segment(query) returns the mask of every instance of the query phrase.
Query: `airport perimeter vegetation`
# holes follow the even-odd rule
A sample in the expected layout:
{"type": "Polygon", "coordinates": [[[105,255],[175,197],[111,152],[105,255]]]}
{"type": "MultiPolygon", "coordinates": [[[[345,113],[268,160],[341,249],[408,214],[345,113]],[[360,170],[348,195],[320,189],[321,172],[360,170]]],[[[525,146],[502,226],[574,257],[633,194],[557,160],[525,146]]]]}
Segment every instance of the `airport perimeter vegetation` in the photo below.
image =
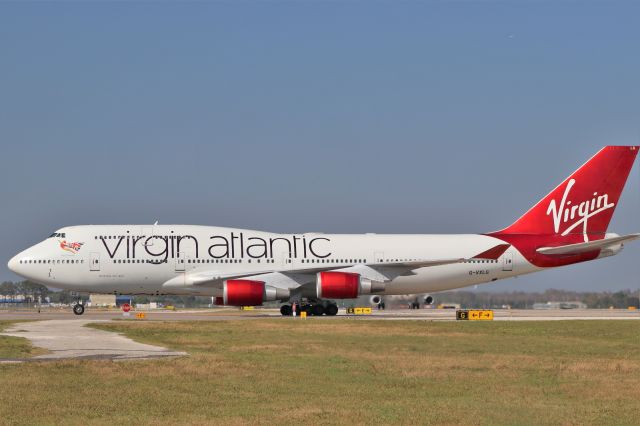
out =
{"type": "MultiPolygon", "coordinates": [[[[297,424],[301,423],[342,424],[637,424],[640,407],[640,323],[627,320],[483,322],[369,321],[346,318],[327,321],[316,317],[305,320],[285,318],[214,322],[116,321],[92,325],[98,328],[123,333],[135,340],[187,351],[188,357],[140,361],[78,360],[0,365],[0,424],[297,424]]],[[[28,357],[38,352],[22,339],[0,336],[0,358],[28,357]]]]}
{"type": "MultiPolygon", "coordinates": [[[[549,301],[558,301],[562,302],[577,301],[584,303],[588,308],[603,309],[610,308],[625,309],[631,306],[640,308],[640,289],[631,289],[612,291],[590,292],[581,292],[549,288],[541,293],[517,291],[494,292],[482,291],[459,290],[437,293],[436,304],[443,303],[450,303],[459,304],[465,308],[500,308],[507,305],[515,309],[525,309],[530,308],[536,303],[545,303],[549,301]]],[[[18,282],[7,281],[0,283],[0,307],[12,305],[11,301],[15,299],[36,301],[39,297],[43,302],[48,299],[55,304],[72,304],[79,298],[68,291],[55,291],[42,285],[25,280],[18,282]]],[[[133,304],[146,304],[150,302],[156,302],[181,308],[206,307],[211,303],[211,297],[193,296],[132,296],[133,304]]],[[[389,297],[386,301],[388,307],[406,306],[409,302],[415,300],[415,295],[405,297],[389,297]]],[[[341,301],[340,306],[346,306],[358,303],[354,298],[341,301]]],[[[267,306],[279,307],[281,303],[266,303],[267,306]]],[[[363,297],[360,302],[368,303],[368,297],[363,297]]],[[[82,300],[88,300],[88,295],[81,295],[82,300]]]]}

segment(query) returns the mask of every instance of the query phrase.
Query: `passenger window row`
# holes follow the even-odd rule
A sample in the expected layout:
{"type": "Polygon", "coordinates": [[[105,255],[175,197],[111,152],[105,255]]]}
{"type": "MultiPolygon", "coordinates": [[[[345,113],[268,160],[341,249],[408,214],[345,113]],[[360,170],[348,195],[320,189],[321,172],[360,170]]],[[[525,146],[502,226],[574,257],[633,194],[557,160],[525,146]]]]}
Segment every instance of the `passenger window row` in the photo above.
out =
{"type": "Polygon", "coordinates": [[[59,259],[55,260],[49,259],[38,259],[36,260],[20,260],[19,263],[22,264],[77,264],[84,263],[84,260],[80,259],[59,259]]]}
{"type": "MultiPolygon", "coordinates": [[[[243,259],[188,259],[186,263],[243,263],[243,259]]],[[[150,263],[155,264],[166,263],[169,261],[166,259],[159,260],[143,259],[113,259],[113,263],[150,263]]],[[[265,259],[265,263],[275,263],[275,259],[265,259]]],[[[257,263],[260,263],[260,259],[256,259],[257,263]]],[[[181,263],[184,263],[184,259],[181,259],[181,263]]],[[[251,263],[251,259],[249,259],[247,263],[251,263]]]]}
{"type": "MultiPolygon", "coordinates": [[[[345,263],[350,264],[367,263],[366,259],[302,259],[301,262],[304,263],[345,263]]],[[[288,263],[291,263],[291,260],[289,260],[288,263]]]]}
{"type": "MultiPolygon", "coordinates": [[[[101,239],[117,239],[124,238],[143,237],[150,237],[161,238],[165,238],[165,236],[155,235],[138,235],[128,234],[130,235],[109,236],[94,236],[95,241],[96,240],[101,239]]],[[[167,237],[170,239],[174,239],[178,237],[177,235],[171,235],[167,237]]]]}

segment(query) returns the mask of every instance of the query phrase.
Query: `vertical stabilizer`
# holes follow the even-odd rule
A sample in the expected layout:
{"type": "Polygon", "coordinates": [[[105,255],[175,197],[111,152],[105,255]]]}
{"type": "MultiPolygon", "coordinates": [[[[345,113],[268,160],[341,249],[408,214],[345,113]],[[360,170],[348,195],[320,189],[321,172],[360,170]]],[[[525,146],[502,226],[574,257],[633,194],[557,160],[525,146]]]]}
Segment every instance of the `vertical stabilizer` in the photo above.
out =
{"type": "Polygon", "coordinates": [[[583,165],[509,227],[493,234],[502,235],[544,235],[567,244],[572,242],[587,241],[604,237],[637,154],[640,146],[606,146],[583,165]]]}

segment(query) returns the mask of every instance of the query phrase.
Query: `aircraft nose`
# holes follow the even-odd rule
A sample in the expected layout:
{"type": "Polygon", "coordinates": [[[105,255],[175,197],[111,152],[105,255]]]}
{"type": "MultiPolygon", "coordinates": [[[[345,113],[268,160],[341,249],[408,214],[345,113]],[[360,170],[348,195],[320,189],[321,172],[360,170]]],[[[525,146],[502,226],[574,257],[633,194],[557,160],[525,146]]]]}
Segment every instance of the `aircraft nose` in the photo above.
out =
{"type": "Polygon", "coordinates": [[[8,265],[8,269],[15,273],[17,273],[17,269],[18,261],[17,256],[14,256],[13,258],[9,260],[8,265]]]}

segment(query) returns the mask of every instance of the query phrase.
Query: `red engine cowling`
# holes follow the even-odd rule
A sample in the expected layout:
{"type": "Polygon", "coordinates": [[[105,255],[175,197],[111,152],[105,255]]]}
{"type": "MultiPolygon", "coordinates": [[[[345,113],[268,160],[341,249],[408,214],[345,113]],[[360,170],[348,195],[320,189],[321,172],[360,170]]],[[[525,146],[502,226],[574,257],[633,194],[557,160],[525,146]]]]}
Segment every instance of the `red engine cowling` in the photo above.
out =
{"type": "Polygon", "coordinates": [[[320,272],[317,276],[316,286],[317,298],[342,299],[354,298],[358,297],[360,286],[360,275],[355,273],[341,272],[320,272]]]}
{"type": "Polygon", "coordinates": [[[223,289],[223,297],[216,298],[216,304],[232,306],[257,306],[262,305],[265,293],[265,286],[264,282],[258,281],[237,279],[239,280],[228,280],[224,282],[223,289]]]}

